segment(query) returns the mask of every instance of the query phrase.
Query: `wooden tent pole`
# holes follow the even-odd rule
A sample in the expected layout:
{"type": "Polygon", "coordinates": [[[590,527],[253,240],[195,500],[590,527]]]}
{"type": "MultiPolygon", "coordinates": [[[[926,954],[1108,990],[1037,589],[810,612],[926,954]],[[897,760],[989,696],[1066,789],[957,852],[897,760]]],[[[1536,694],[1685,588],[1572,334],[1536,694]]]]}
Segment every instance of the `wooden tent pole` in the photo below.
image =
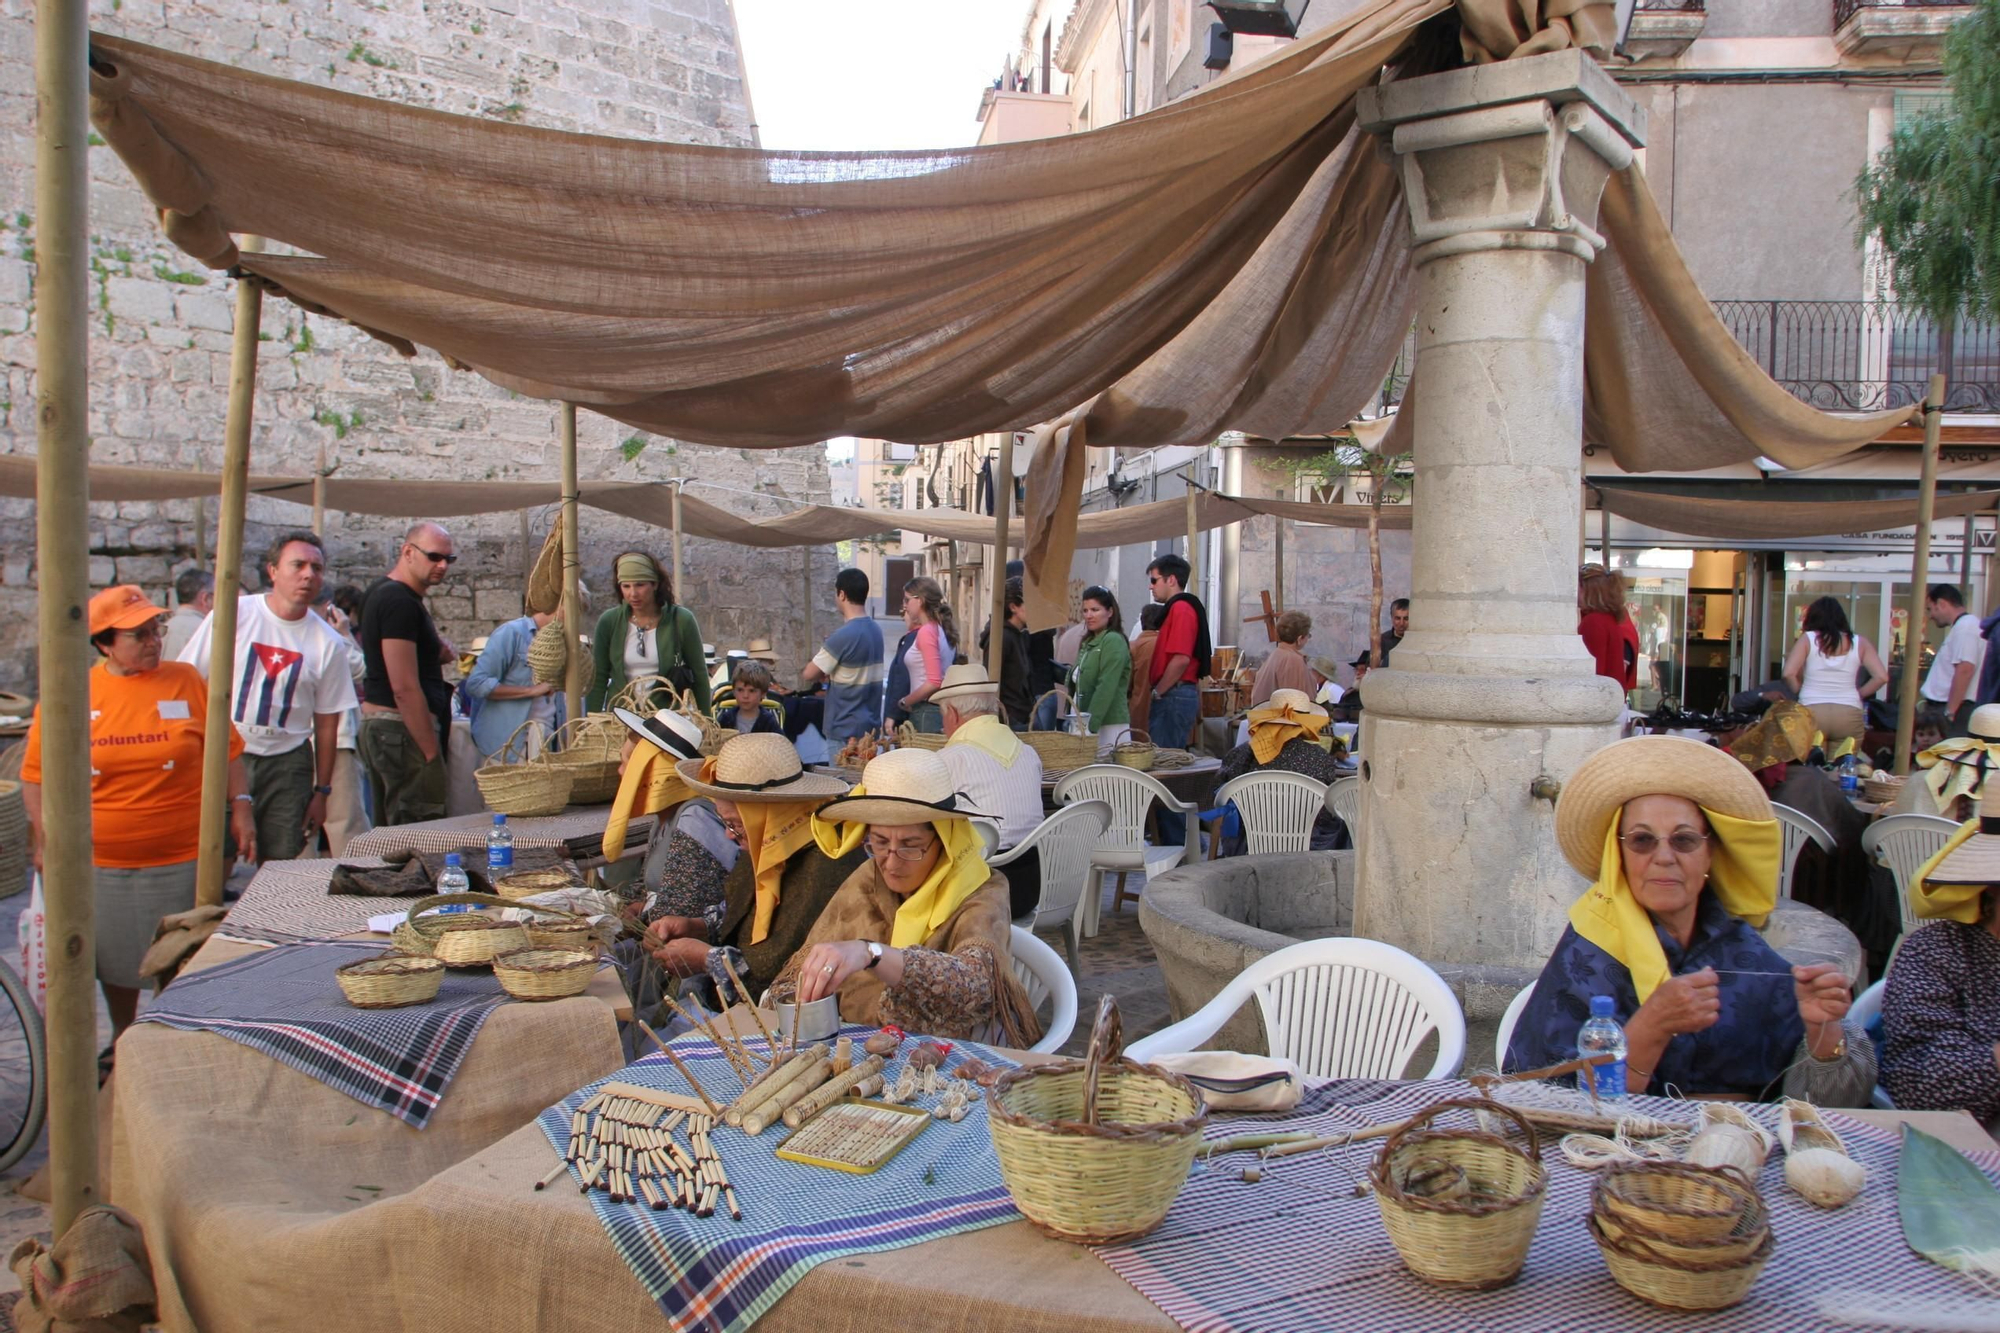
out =
{"type": "Polygon", "coordinates": [[[84,0],[38,0],[36,26],[36,201],[38,228],[37,327],[37,460],[38,658],[42,737],[43,870],[47,939],[48,1122],[50,1129],[53,1234],[60,1239],[80,1211],[98,1201],[94,905],[90,807],[89,685],[81,665],[91,656],[84,609],[88,596],[88,186],[86,100],[88,25],[84,0]]]}
{"type": "MultiPolygon", "coordinates": [[[[561,465],[561,535],[563,558],[563,591],[562,611],[565,638],[568,648],[564,687],[566,707],[565,720],[583,717],[584,663],[580,639],[582,624],[578,503],[579,495],[576,406],[566,401],[561,405],[560,424],[561,465]]],[[[623,644],[610,646],[615,654],[623,651],[623,644]]]]}
{"type": "Polygon", "coordinates": [[[812,572],[812,546],[802,546],[802,585],[803,599],[802,604],[803,626],[802,660],[809,660],[816,650],[814,639],[814,613],[813,609],[814,587],[812,572]]]}
{"type": "Polygon", "coordinates": [[[1929,573],[1930,535],[1934,512],[1942,410],[1945,394],[1945,379],[1942,373],[1931,375],[1924,410],[1925,429],[1918,511],[1914,539],[1912,580],[1907,611],[1899,694],[1895,766],[1896,773],[1907,777],[1911,768],[1911,749],[1917,703],[1926,598],[1929,573]]]}
{"type": "Polygon", "coordinates": [[[312,531],[320,537],[323,544],[326,539],[324,530],[326,479],[327,472],[325,446],[323,441],[317,446],[315,469],[313,480],[313,508],[312,531]]]}
{"type": "Polygon", "coordinates": [[[1187,535],[1187,556],[1189,567],[1187,591],[1199,597],[1199,536],[1196,489],[1191,465],[1189,469],[1185,494],[1185,504],[1187,535]]]}
{"type": "Polygon", "coordinates": [[[685,481],[678,478],[673,483],[671,502],[672,544],[672,575],[676,599],[684,597],[683,572],[682,499],[685,481]]]}
{"type": "MultiPolygon", "coordinates": [[[[208,682],[206,722],[203,742],[202,795],[197,864],[197,905],[221,906],[229,866],[226,842],[230,801],[228,787],[229,743],[237,619],[237,596],[240,592],[250,445],[261,318],[262,288],[246,277],[238,279],[225,426],[208,682]]],[[[253,252],[261,245],[257,237],[243,237],[240,249],[253,252]]]]}
{"type": "Polygon", "coordinates": [[[1006,567],[1013,491],[1013,463],[1015,436],[1010,430],[1000,433],[999,451],[994,480],[995,539],[990,562],[991,595],[987,655],[988,678],[996,682],[1000,681],[1003,656],[1006,603],[1006,567]]]}
{"type": "Polygon", "coordinates": [[[1612,568],[1611,547],[1610,511],[1603,503],[1602,493],[1600,491],[1599,522],[1600,556],[1607,572],[1612,568]]]}
{"type": "Polygon", "coordinates": [[[209,570],[209,556],[207,536],[207,514],[206,497],[197,497],[194,503],[194,534],[195,556],[197,567],[209,570]]]}

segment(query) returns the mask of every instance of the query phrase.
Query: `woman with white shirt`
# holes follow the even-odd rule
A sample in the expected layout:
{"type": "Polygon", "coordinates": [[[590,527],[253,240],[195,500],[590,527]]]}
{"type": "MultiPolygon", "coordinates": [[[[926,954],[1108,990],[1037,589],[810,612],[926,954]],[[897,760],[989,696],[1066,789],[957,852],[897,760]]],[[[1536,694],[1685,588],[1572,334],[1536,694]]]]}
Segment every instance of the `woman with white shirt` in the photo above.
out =
{"type": "Polygon", "coordinates": [[[953,614],[944,600],[941,586],[932,578],[920,577],[910,580],[903,589],[903,611],[906,624],[915,634],[903,656],[911,690],[900,702],[917,731],[938,734],[943,730],[940,708],[928,700],[942,682],[945,670],[957,659],[957,639],[953,614]]]}
{"type": "Polygon", "coordinates": [[[1788,654],[1783,673],[1828,743],[1859,738],[1865,726],[1864,700],[1876,694],[1888,680],[1888,674],[1873,644],[1853,633],[1840,602],[1828,595],[1811,602],[1804,615],[1803,632],[1788,654]],[[1861,667],[1867,670],[1867,679],[1857,687],[1856,678],[1861,667]]]}

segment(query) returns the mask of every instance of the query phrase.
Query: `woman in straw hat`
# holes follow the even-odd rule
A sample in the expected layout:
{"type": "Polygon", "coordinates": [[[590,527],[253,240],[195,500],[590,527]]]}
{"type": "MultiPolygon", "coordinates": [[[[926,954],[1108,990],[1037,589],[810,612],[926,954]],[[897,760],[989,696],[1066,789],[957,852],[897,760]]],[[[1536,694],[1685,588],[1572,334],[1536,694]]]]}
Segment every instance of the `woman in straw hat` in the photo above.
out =
{"type": "Polygon", "coordinates": [[[930,751],[903,748],[870,760],[853,792],[824,806],[813,824],[818,844],[829,856],[864,850],[870,860],[844,883],[772,990],[780,998],[809,1002],[837,992],[843,1022],[901,1027],[930,1035],[999,1041],[1020,1048],[1034,1044],[1041,1028],[1010,963],[1009,882],[985,864],[981,842],[942,759],[930,751]]]}
{"type": "Polygon", "coordinates": [[[710,799],[730,838],[743,852],[723,884],[723,900],[696,915],[662,915],[648,923],[647,934],[656,961],[674,976],[714,978],[724,1000],[737,1000],[724,963],[735,969],[755,997],[767,988],[803,943],[825,906],[863,859],[858,852],[823,853],[813,844],[813,813],[824,801],[847,790],[841,779],[804,772],[795,747],[781,735],[754,733],[730,738],[711,758],[682,758],[675,766],[681,782],[693,795],[710,799]]]}
{"type": "Polygon", "coordinates": [[[1542,1067],[1571,1059],[1593,995],[1609,995],[1626,1033],[1628,1090],[1767,1099],[1780,1089],[1822,1105],[1865,1105],[1875,1080],[1874,1051],[1866,1036],[1843,1022],[1852,1000],[1848,980],[1833,963],[1793,968],[1756,930],[1775,905],[1782,835],[1762,788],[1743,765],[1719,749],[1681,738],[1648,736],[1615,743],[1588,759],[1565,785],[1556,812],[1556,833],[1564,858],[1594,883],[1570,909],[1569,923],[1514,1030],[1505,1063],[1514,1070],[1542,1067]]]}
{"type": "MultiPolygon", "coordinates": [[[[1301,690],[1280,687],[1264,703],[1248,711],[1249,739],[1226,753],[1218,777],[1218,784],[1248,773],[1267,770],[1298,773],[1326,784],[1342,776],[1335,754],[1340,744],[1321,745],[1321,736],[1330,723],[1328,711],[1315,703],[1301,690]]],[[[1334,816],[1322,810],[1316,818],[1311,845],[1316,851],[1335,848],[1339,830],[1334,816]]],[[[1240,834],[1234,847],[1225,846],[1224,855],[1241,854],[1240,834]]]]}
{"type": "MultiPolygon", "coordinates": [[[[618,556],[612,569],[620,600],[598,618],[592,641],[593,677],[586,698],[586,711],[600,711],[632,680],[656,675],[671,681],[677,689],[694,691],[698,708],[706,714],[713,705],[699,626],[691,610],[676,603],[671,578],[655,557],[640,551],[627,551],[618,556]]],[[[639,701],[647,710],[671,701],[662,696],[639,701]]]]}
{"type": "Polygon", "coordinates": [[[1884,988],[1882,1082],[1900,1109],[1967,1110],[1991,1132],[2000,1131],[2000,784],[1987,783],[1981,797],[1979,818],[1967,822],[1937,855],[1918,869],[1913,894],[1914,911],[1930,923],[1909,933],[1896,955],[1884,988]]]}

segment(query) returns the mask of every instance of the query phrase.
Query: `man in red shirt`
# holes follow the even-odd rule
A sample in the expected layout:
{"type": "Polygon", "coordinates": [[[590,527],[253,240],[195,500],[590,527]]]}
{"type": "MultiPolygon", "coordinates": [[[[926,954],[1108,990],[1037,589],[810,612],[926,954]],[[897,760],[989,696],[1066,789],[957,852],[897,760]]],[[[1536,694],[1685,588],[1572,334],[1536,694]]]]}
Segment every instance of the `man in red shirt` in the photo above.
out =
{"type": "MultiPolygon", "coordinates": [[[[1210,672],[1211,643],[1205,610],[1200,600],[1184,589],[1191,569],[1184,557],[1171,553],[1158,557],[1146,567],[1152,599],[1165,605],[1166,618],[1154,647],[1150,669],[1149,732],[1158,746],[1187,749],[1199,714],[1198,680],[1210,672]]],[[[1162,809],[1159,814],[1160,837],[1167,843],[1180,842],[1185,835],[1184,822],[1179,812],[1162,809]]]]}

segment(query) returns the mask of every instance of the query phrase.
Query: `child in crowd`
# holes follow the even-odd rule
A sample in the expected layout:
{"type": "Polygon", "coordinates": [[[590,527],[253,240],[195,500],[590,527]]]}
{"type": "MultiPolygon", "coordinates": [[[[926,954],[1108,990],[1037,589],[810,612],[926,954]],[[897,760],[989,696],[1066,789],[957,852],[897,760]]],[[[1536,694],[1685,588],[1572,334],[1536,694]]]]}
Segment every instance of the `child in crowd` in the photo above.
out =
{"type": "Polygon", "coordinates": [[[738,661],[734,669],[731,684],[732,702],[718,710],[715,716],[716,724],[725,730],[741,733],[766,732],[783,734],[782,715],[775,703],[767,705],[766,698],[774,684],[770,668],[758,659],[746,658],[738,661]]]}

